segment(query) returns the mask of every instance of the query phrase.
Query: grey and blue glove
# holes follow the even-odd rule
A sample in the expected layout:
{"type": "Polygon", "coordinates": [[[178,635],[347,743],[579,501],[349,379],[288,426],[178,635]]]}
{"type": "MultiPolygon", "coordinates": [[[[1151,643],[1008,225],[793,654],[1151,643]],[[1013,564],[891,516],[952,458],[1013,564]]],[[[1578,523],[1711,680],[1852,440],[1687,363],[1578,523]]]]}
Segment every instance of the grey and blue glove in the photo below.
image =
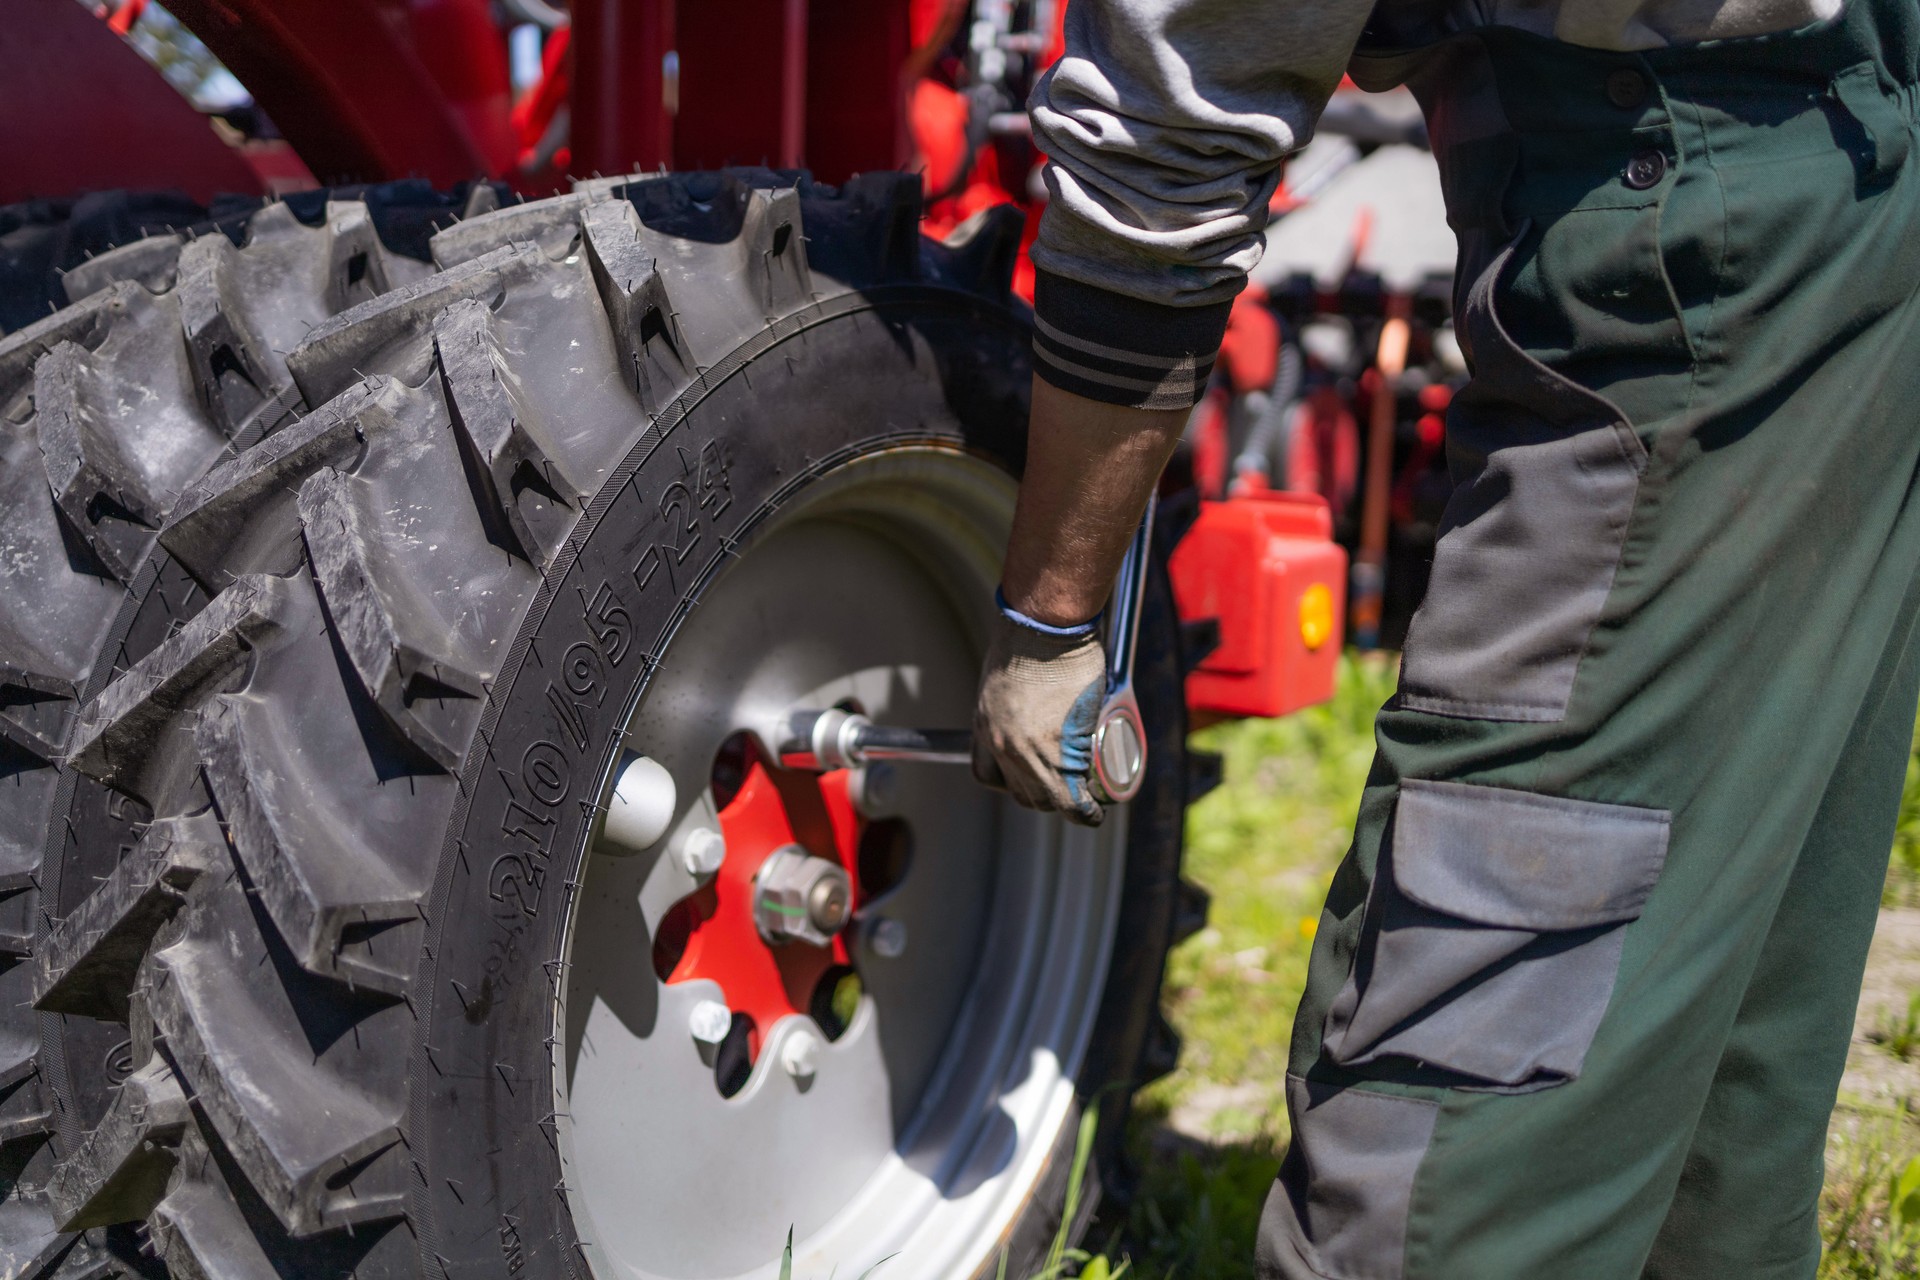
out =
{"type": "Polygon", "coordinates": [[[1106,692],[1106,657],[1096,620],[1073,627],[1052,627],[1011,609],[996,592],[1000,608],[991,635],[976,704],[972,766],[975,778],[986,785],[1007,791],[1020,803],[1032,809],[1057,812],[1082,825],[1098,826],[1105,814],[1092,789],[1092,737],[1106,692]]]}

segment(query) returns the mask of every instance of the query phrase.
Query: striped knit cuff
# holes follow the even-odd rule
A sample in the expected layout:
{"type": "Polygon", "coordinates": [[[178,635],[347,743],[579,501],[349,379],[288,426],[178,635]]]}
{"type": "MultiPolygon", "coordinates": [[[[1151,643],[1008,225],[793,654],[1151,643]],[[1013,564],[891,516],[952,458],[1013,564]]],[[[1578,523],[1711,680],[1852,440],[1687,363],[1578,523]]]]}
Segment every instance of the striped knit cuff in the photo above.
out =
{"type": "Polygon", "coordinates": [[[1231,301],[1188,308],[1147,302],[1042,271],[1037,272],[1034,339],[1035,373],[1056,387],[1095,400],[1145,409],[1185,410],[1203,397],[1228,320],[1231,301]]]}

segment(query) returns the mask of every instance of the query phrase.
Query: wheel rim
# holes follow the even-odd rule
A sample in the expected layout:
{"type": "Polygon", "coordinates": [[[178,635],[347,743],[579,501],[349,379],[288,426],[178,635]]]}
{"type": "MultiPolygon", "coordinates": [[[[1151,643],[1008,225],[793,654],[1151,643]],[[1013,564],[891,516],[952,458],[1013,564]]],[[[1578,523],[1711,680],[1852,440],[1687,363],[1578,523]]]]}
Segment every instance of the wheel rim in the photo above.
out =
{"type": "Polygon", "coordinates": [[[742,733],[772,745],[787,710],[852,702],[885,724],[967,724],[998,556],[1011,516],[1014,482],[991,464],[951,449],[923,445],[868,455],[822,477],[760,526],[682,624],[629,721],[628,744],[672,773],[679,797],[670,834],[638,855],[596,846],[575,895],[551,1039],[564,1190],[586,1257],[597,1275],[662,1279],[775,1275],[781,1244],[792,1227],[797,1274],[859,1273],[889,1255],[915,1276],[969,1276],[989,1265],[997,1242],[1029,1198],[1073,1109],[1074,1082],[1099,1003],[1119,902],[1126,829],[1122,813],[1094,832],[1026,812],[982,789],[955,766],[899,766],[866,817],[910,832],[911,858],[898,884],[866,902],[842,936],[864,992],[844,1027],[795,1013],[754,1029],[757,1054],[744,1086],[724,1097],[715,1059],[739,1051],[740,1033],[717,1051],[689,1030],[703,1002],[743,1003],[726,964],[659,961],[654,944],[701,886],[674,852],[694,827],[728,829],[727,862],[764,857],[717,815],[711,783],[722,744],[742,733]],[[811,1074],[794,1075],[784,1065],[801,1039],[813,1037],[811,1074]]]}

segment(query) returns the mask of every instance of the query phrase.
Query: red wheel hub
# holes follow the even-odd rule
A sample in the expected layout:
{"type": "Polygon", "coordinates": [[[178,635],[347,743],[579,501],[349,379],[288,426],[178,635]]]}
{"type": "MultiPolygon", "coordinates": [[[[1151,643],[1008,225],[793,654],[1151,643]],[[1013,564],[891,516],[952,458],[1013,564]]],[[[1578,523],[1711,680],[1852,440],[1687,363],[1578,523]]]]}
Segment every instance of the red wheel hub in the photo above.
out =
{"type": "Polygon", "coordinates": [[[703,979],[717,983],[730,1010],[749,1019],[748,1054],[757,1058],[762,1036],[781,1016],[811,1013],[820,984],[830,970],[851,963],[843,931],[824,947],[793,941],[775,945],[764,940],[754,920],[755,879],[766,860],[782,846],[799,845],[812,855],[839,864],[848,874],[855,909],[859,907],[858,851],[864,824],[849,795],[850,774],[844,769],[821,774],[769,766],[756,759],[750,764],[740,789],[718,814],[727,854],[715,878],[673,908],[660,926],[655,955],[685,944],[663,978],[668,984],[703,979]]]}

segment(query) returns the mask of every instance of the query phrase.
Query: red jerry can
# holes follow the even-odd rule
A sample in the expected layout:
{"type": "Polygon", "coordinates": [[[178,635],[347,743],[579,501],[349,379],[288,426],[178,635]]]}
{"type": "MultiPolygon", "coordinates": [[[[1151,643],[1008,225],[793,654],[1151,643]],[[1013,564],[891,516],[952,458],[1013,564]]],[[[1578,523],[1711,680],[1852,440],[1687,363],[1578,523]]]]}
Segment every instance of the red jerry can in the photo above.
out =
{"type": "Polygon", "coordinates": [[[1203,504],[1198,519],[1173,552],[1169,566],[1177,609],[1183,621],[1217,620],[1220,643],[1187,677],[1186,696],[1193,727],[1229,718],[1279,716],[1331,698],[1343,633],[1348,557],[1332,539],[1331,509],[1318,495],[1266,491],[1203,504]]]}

